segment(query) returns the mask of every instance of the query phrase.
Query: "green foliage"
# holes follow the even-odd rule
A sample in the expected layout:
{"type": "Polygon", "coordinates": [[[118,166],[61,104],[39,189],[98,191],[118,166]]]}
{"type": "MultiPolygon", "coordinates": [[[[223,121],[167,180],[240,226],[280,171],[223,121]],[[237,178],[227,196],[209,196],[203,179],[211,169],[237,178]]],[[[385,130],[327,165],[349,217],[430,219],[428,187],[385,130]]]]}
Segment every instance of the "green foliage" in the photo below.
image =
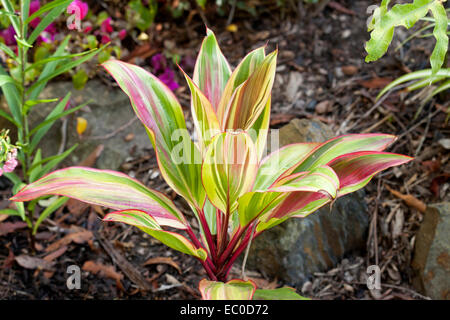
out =
{"type": "MultiPolygon", "coordinates": [[[[79,90],[83,89],[89,78],[85,70],[84,69],[80,69],[73,75],[72,80],[72,82],[75,89],[79,90]]],[[[101,54],[100,52],[99,56],[101,54]]]]}
{"type": "Polygon", "coordinates": [[[375,61],[385,54],[392,40],[395,28],[400,25],[410,29],[414,25],[419,21],[425,21],[428,23],[410,36],[396,49],[398,49],[407,42],[416,37],[434,37],[436,41],[434,49],[430,57],[430,69],[419,70],[402,76],[395,80],[383,89],[379,94],[377,98],[378,99],[389,91],[394,89],[407,82],[411,82],[406,89],[410,91],[422,89],[429,91],[423,97],[422,101],[415,115],[415,119],[419,116],[425,104],[430,101],[433,97],[450,88],[450,76],[449,69],[443,68],[445,63],[449,43],[448,34],[448,28],[450,24],[448,17],[448,9],[446,10],[442,4],[447,0],[416,0],[412,3],[400,5],[401,4],[394,5],[389,11],[388,6],[390,1],[383,0],[380,8],[376,9],[369,28],[371,32],[371,38],[366,45],[367,54],[366,61],[375,61]],[[424,33],[428,29],[433,29],[432,33],[424,33]],[[434,86],[430,88],[424,88],[429,86],[434,86]]]}
{"type": "Polygon", "coordinates": [[[128,7],[126,14],[128,22],[137,27],[142,32],[146,31],[153,23],[158,9],[158,4],[156,0],[152,0],[148,1],[148,6],[144,5],[141,0],[133,0],[129,2],[128,7]]]}
{"type": "Polygon", "coordinates": [[[14,149],[20,149],[20,146],[13,145],[10,140],[9,134],[9,130],[3,129],[1,129],[0,134],[0,164],[1,164],[7,160],[8,154],[12,153],[14,149]]]}
{"type": "Polygon", "coordinates": [[[371,38],[366,44],[365,48],[368,54],[366,57],[366,62],[376,61],[385,54],[393,38],[395,28],[401,26],[408,29],[415,25],[420,19],[425,17],[429,12],[433,15],[435,22],[433,34],[436,39],[436,44],[430,59],[430,61],[433,77],[443,65],[448,48],[448,36],[447,34],[448,20],[447,14],[443,4],[447,0],[414,0],[413,3],[403,4],[396,4],[390,10],[388,7],[390,0],[383,0],[380,7],[375,10],[369,29],[371,38]]]}
{"type": "MultiPolygon", "coordinates": [[[[29,17],[29,11],[30,1],[20,1],[20,5],[14,1],[6,0],[1,0],[2,8],[2,19],[6,17],[15,30],[18,49],[17,55],[8,47],[0,42],[0,49],[10,58],[6,67],[0,66],[0,85],[10,112],[0,110],[0,116],[13,123],[17,128],[18,139],[16,144],[21,147],[16,154],[21,166],[21,176],[13,172],[5,172],[5,176],[13,182],[13,194],[17,193],[25,185],[39,179],[53,169],[73,151],[76,146],[70,148],[62,153],[43,158],[38,145],[57,120],[80,109],[85,104],[66,110],[70,97],[70,93],[63,99],[58,98],[42,100],[39,96],[49,81],[61,74],[71,71],[103,50],[94,46],[85,52],[74,54],[68,54],[67,47],[71,37],[66,37],[53,52],[53,45],[45,43],[37,47],[35,43],[40,33],[64,13],[71,0],[56,0],[47,3],[29,17]],[[31,128],[29,117],[31,110],[40,104],[53,103],[59,101],[42,122],[31,128]],[[38,24],[32,31],[28,24],[36,18],[40,19],[38,24]]],[[[35,233],[43,220],[67,201],[65,197],[56,197],[44,210],[36,221],[35,216],[37,210],[36,201],[26,208],[22,202],[16,203],[16,209],[9,209],[0,213],[20,216],[35,233]]],[[[79,69],[75,74],[73,79],[75,88],[80,89],[87,82],[87,74],[83,69],[79,69]]]]}

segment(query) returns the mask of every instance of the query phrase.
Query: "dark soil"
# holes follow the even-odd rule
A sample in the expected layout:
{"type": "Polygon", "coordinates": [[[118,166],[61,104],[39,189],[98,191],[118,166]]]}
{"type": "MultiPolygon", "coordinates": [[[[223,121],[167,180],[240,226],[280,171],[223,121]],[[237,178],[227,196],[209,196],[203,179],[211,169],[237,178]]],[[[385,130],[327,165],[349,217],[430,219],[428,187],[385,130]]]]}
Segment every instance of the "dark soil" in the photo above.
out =
{"type": "MultiPolygon", "coordinates": [[[[438,97],[425,106],[421,116],[415,121],[414,115],[420,102],[414,96],[403,91],[393,93],[374,109],[375,99],[380,89],[390,81],[408,71],[427,67],[434,40],[418,39],[412,41],[396,52],[391,48],[387,56],[375,63],[365,64],[364,44],[369,36],[366,29],[367,7],[375,1],[334,1],[342,7],[328,6],[313,16],[314,7],[300,13],[275,11],[263,14],[257,19],[238,13],[234,19],[238,32],[226,31],[226,18],[208,17],[210,26],[215,31],[224,54],[234,66],[249,51],[266,43],[268,51],[278,48],[279,56],[276,83],[273,91],[272,128],[278,128],[293,118],[318,119],[330,125],[337,134],[369,132],[380,132],[396,134],[400,137],[390,151],[418,157],[412,163],[379,175],[366,188],[372,222],[365,256],[346,259],[334,269],[316,276],[298,290],[307,296],[323,299],[422,299],[411,286],[412,274],[410,265],[415,236],[422,219],[422,213],[393,196],[385,187],[387,185],[405,194],[411,194],[426,204],[449,200],[449,153],[437,141],[450,135],[445,112],[438,112],[448,106],[448,95],[438,97]],[[388,285],[377,293],[369,292],[361,279],[367,266],[378,263],[384,272],[382,282],[388,285]],[[299,76],[303,78],[291,90],[289,83],[299,76]],[[393,232],[394,228],[400,228],[400,232],[393,232]]],[[[23,268],[13,258],[22,255],[31,255],[27,230],[23,228],[0,237],[0,299],[199,299],[198,281],[206,276],[200,264],[192,258],[169,249],[134,228],[119,224],[105,224],[100,221],[102,209],[73,204],[73,208],[65,208],[43,223],[37,235],[36,256],[42,259],[50,253],[45,249],[71,232],[89,231],[93,234],[84,241],[72,242],[60,247],[62,254],[54,260],[53,271],[23,268]],[[87,261],[114,268],[120,279],[100,273],[96,274],[82,269],[81,290],[69,290],[66,285],[68,265],[83,267],[87,261]],[[116,253],[126,258],[137,272],[150,284],[151,290],[140,289],[112,258],[101,243],[102,238],[107,239],[116,253]],[[143,265],[149,258],[158,258],[165,263],[143,265]]],[[[153,48],[164,49],[176,48],[178,55],[196,57],[204,32],[204,21],[197,15],[188,23],[173,21],[155,25],[160,31],[152,33],[150,40],[153,48]]],[[[143,154],[123,164],[122,170],[144,182],[148,186],[167,193],[189,215],[185,204],[173,193],[159,176],[153,150],[145,150],[143,154]]],[[[2,207],[6,207],[11,192],[5,178],[0,179],[2,207]]],[[[184,85],[176,93],[189,115],[189,89],[184,85]]],[[[272,286],[274,279],[266,279],[255,271],[248,274],[262,286],[272,286]]],[[[149,64],[149,58],[136,55],[130,62],[145,66],[149,64]]],[[[391,47],[395,47],[408,33],[402,29],[391,47]]],[[[19,222],[18,218],[8,218],[5,222],[19,222]]],[[[130,52],[139,46],[132,42],[130,52]]],[[[104,73],[101,78],[113,84],[104,73]]],[[[179,83],[184,83],[178,72],[179,83]]]]}

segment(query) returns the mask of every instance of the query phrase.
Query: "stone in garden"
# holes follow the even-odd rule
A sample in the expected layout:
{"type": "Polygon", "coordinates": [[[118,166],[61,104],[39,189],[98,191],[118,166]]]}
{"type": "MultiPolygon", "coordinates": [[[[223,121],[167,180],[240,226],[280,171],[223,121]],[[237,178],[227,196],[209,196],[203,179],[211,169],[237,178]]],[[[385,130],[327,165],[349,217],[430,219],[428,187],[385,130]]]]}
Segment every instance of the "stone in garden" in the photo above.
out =
{"type": "Polygon", "coordinates": [[[450,300],[450,202],[442,202],[444,203],[435,204],[428,206],[415,241],[415,247],[412,265],[415,272],[415,276],[413,283],[417,290],[433,299],[446,300],[450,300]]]}
{"type": "MultiPolygon", "coordinates": [[[[103,144],[105,148],[96,163],[96,167],[103,169],[118,169],[125,159],[130,156],[130,151],[135,145],[139,149],[152,147],[147,134],[139,120],[129,123],[136,117],[131,105],[129,99],[120,89],[109,86],[98,80],[90,80],[83,90],[75,90],[71,82],[58,82],[49,84],[41,95],[40,99],[63,98],[70,91],[72,95],[73,107],[89,100],[93,100],[88,106],[76,112],[75,116],[71,115],[68,120],[66,149],[78,142],[79,145],[63,165],[70,165],[77,164],[93,151],[98,145],[103,144]],[[76,117],[84,117],[87,121],[87,129],[80,138],[76,131],[76,117]],[[125,139],[132,134],[134,139],[125,139]]],[[[53,155],[57,152],[61,143],[61,119],[57,121],[47,135],[41,142],[40,146],[45,156],[53,155]]],[[[39,123],[50,111],[55,104],[43,104],[35,107],[30,115],[32,125],[39,123]]]]}
{"type": "MultiPolygon", "coordinates": [[[[276,277],[290,285],[300,287],[307,280],[312,278],[314,273],[324,271],[332,268],[345,256],[365,248],[365,241],[368,232],[369,218],[363,190],[338,199],[334,204],[331,213],[329,205],[323,208],[305,218],[293,218],[263,233],[253,242],[248,260],[248,268],[260,271],[271,277],[276,277]]],[[[280,147],[287,144],[298,142],[322,142],[335,136],[330,128],[321,122],[302,119],[294,119],[287,125],[280,129],[280,147]]]]}
{"type": "Polygon", "coordinates": [[[302,74],[298,72],[291,72],[289,75],[289,79],[286,88],[285,92],[286,98],[289,102],[293,102],[297,100],[302,91],[300,90],[300,86],[303,84],[304,80],[302,74]]]}

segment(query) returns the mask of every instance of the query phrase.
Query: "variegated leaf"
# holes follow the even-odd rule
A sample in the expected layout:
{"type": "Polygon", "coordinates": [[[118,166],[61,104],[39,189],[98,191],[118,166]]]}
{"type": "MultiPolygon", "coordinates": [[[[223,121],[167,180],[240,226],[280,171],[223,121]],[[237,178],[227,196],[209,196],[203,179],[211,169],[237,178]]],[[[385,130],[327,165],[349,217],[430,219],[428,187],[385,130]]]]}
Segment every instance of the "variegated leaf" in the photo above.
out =
{"type": "Polygon", "coordinates": [[[265,57],[264,46],[252,51],[246,55],[233,72],[230,77],[227,83],[223,93],[221,97],[219,106],[217,112],[219,121],[223,122],[223,116],[228,105],[236,89],[250,77],[256,69],[260,66],[263,61],[265,57]]]}
{"type": "Polygon", "coordinates": [[[341,188],[338,193],[341,196],[354,191],[358,190],[366,185],[370,181],[373,176],[381,171],[391,167],[403,164],[412,160],[413,158],[407,156],[385,152],[363,151],[343,155],[331,161],[329,164],[335,171],[339,177],[341,188]]]}
{"type": "Polygon", "coordinates": [[[207,29],[207,34],[202,43],[202,45],[195,65],[193,79],[194,82],[204,94],[211,104],[213,109],[217,111],[220,99],[225,88],[227,82],[231,74],[231,69],[226,59],[220,49],[216,38],[212,30],[207,29]]]}
{"type": "Polygon", "coordinates": [[[70,197],[88,203],[103,206],[117,210],[121,210],[136,209],[141,210],[149,214],[156,220],[159,225],[164,225],[182,229],[186,229],[186,222],[183,215],[165,195],[157,191],[149,189],[139,182],[122,173],[108,170],[103,170],[80,167],[72,167],[55,171],[30,184],[25,187],[10,200],[16,201],[29,201],[45,195],[58,195],[70,197]]]}
{"type": "Polygon", "coordinates": [[[225,132],[214,137],[205,155],[202,171],[202,180],[209,199],[214,206],[223,212],[227,213],[231,213],[237,208],[237,199],[243,194],[251,190],[256,174],[258,168],[256,149],[249,135],[245,133],[237,133],[225,132]]]}
{"type": "Polygon", "coordinates": [[[162,230],[160,225],[151,215],[146,212],[141,210],[131,209],[121,210],[108,213],[103,219],[103,221],[112,222],[120,222],[138,227],[146,227],[152,229],[158,230],[162,230]]]}
{"type": "Polygon", "coordinates": [[[331,198],[336,198],[339,187],[339,178],[333,169],[328,166],[320,166],[308,172],[302,172],[288,176],[282,179],[278,180],[275,184],[271,186],[269,190],[277,192],[291,192],[296,191],[319,192],[325,192],[331,198]]]}
{"type": "Polygon", "coordinates": [[[199,284],[199,289],[202,295],[202,300],[252,300],[254,293],[256,289],[256,285],[251,281],[245,281],[237,279],[234,279],[226,283],[202,279],[199,284]]]}
{"type": "Polygon", "coordinates": [[[298,143],[285,146],[273,152],[263,159],[258,170],[257,176],[255,180],[254,190],[267,190],[276,180],[283,173],[303,159],[320,144],[318,143],[298,143]]]}
{"type": "Polygon", "coordinates": [[[297,173],[311,170],[315,168],[326,164],[335,158],[345,154],[361,151],[382,151],[396,139],[396,137],[392,135],[380,134],[350,134],[334,138],[320,144],[305,157],[301,159],[287,171],[283,173],[281,177],[284,177],[293,173],[297,173]]]}
{"type": "Polygon", "coordinates": [[[265,57],[263,61],[250,76],[246,81],[236,88],[231,98],[226,107],[221,120],[222,130],[229,129],[238,130],[236,129],[248,130],[257,120],[260,115],[263,111],[270,96],[275,76],[276,66],[277,50],[265,57]]]}
{"type": "Polygon", "coordinates": [[[154,230],[147,228],[140,227],[138,228],[155,238],[167,246],[181,252],[191,255],[200,259],[204,261],[207,259],[207,252],[202,248],[198,248],[193,245],[190,241],[183,236],[175,232],[160,230],[154,230]]]}
{"type": "Polygon", "coordinates": [[[182,71],[188,83],[191,93],[191,110],[194,122],[195,127],[197,131],[199,138],[202,153],[203,155],[212,138],[217,134],[221,132],[218,119],[214,110],[210,102],[197,86],[195,84],[187,74],[182,71]]]}
{"type": "Polygon", "coordinates": [[[273,227],[292,217],[305,217],[319,209],[330,202],[332,200],[326,194],[318,192],[290,192],[283,200],[283,201],[272,210],[261,217],[256,230],[259,232],[273,227]]]}
{"type": "Polygon", "coordinates": [[[271,102],[271,98],[270,96],[261,114],[257,120],[247,132],[249,133],[256,146],[258,157],[258,161],[262,161],[261,160],[266,149],[267,139],[270,124],[271,102]]]}
{"type": "Polygon", "coordinates": [[[115,222],[120,222],[134,226],[154,237],[166,245],[176,250],[196,257],[202,260],[206,260],[207,254],[203,248],[197,248],[188,240],[184,237],[176,233],[162,230],[157,220],[150,215],[143,211],[129,209],[131,210],[123,210],[107,214],[102,221],[115,222]]]}
{"type": "Polygon", "coordinates": [[[242,226],[245,226],[253,220],[262,216],[271,211],[268,219],[275,217],[280,218],[287,216],[303,208],[307,203],[302,203],[302,198],[309,199],[310,195],[317,193],[314,197],[326,201],[333,199],[337,196],[337,192],[339,188],[339,179],[333,169],[328,166],[323,166],[315,169],[310,172],[304,172],[289,176],[279,181],[266,191],[255,191],[244,194],[239,200],[238,212],[240,220],[242,226]],[[294,197],[298,203],[292,203],[292,193],[294,197]]]}
{"type": "MultiPolygon", "coordinates": [[[[342,155],[332,160],[328,164],[334,171],[339,178],[339,189],[336,197],[342,196],[351,192],[358,190],[366,185],[374,175],[388,168],[408,162],[413,158],[401,155],[376,151],[361,151],[342,155]]],[[[331,200],[324,195],[316,193],[303,193],[293,192],[281,201],[280,204],[262,218],[257,230],[261,231],[274,226],[286,220],[286,217],[304,217],[310,214],[326,204],[331,200]]],[[[283,180],[289,179],[289,175],[287,178],[279,179],[276,183],[283,183],[283,180]]]]}
{"type": "Polygon", "coordinates": [[[238,214],[240,225],[243,227],[247,226],[250,222],[265,214],[269,212],[283,200],[288,194],[287,193],[277,192],[263,191],[259,192],[257,191],[254,191],[243,194],[238,200],[238,214]]]}
{"type": "Polygon", "coordinates": [[[164,178],[173,189],[196,207],[201,207],[205,198],[205,193],[200,182],[201,156],[199,151],[190,138],[187,130],[183,113],[180,104],[170,89],[165,86],[160,80],[140,67],[116,60],[110,60],[103,64],[106,69],[115,79],[121,88],[129,97],[134,110],[141,121],[145,125],[157,154],[158,165],[164,178]]]}
{"type": "Polygon", "coordinates": [[[211,203],[208,198],[207,198],[203,207],[203,212],[207,223],[209,228],[212,235],[216,235],[217,233],[217,210],[211,203]]]}

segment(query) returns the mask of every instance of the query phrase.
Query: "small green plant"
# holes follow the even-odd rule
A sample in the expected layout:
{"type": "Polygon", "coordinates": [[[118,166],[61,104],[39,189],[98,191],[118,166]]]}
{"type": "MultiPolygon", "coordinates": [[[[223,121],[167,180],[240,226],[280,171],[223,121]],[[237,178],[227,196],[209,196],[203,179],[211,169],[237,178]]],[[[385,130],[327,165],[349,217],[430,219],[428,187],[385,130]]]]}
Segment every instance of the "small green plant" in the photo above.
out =
{"type": "Polygon", "coordinates": [[[395,80],[383,89],[379,94],[377,98],[378,99],[389,91],[407,82],[413,82],[407,88],[408,91],[414,91],[436,83],[440,84],[431,90],[425,97],[415,116],[417,118],[421,111],[425,103],[438,94],[446,90],[450,89],[450,69],[445,67],[445,61],[448,48],[448,26],[450,25],[446,10],[442,4],[448,0],[414,0],[413,3],[403,4],[396,4],[390,10],[388,7],[390,0],[383,0],[380,7],[375,10],[369,28],[371,34],[371,38],[366,44],[366,50],[368,54],[366,57],[366,62],[375,61],[382,57],[386,52],[393,38],[394,32],[396,27],[403,26],[409,29],[415,25],[418,21],[426,21],[430,23],[409,37],[407,41],[416,36],[420,36],[426,30],[433,28],[433,32],[421,36],[425,37],[429,37],[433,36],[436,40],[436,44],[430,58],[431,69],[419,70],[402,76],[395,80]],[[431,13],[432,16],[426,16],[431,13]]]}
{"type": "Polygon", "coordinates": [[[153,23],[158,9],[158,3],[156,0],[152,0],[148,1],[148,5],[147,6],[142,3],[142,0],[133,0],[128,3],[128,7],[126,13],[128,23],[132,25],[137,27],[141,32],[145,32],[153,23]]]}
{"type": "Polygon", "coordinates": [[[0,132],[0,176],[2,176],[4,172],[8,173],[13,172],[17,165],[17,149],[20,149],[20,146],[13,145],[10,140],[9,134],[9,130],[2,129],[0,132]]]}
{"type": "MultiPolygon", "coordinates": [[[[20,0],[18,11],[10,0],[1,0],[2,8],[1,15],[8,17],[16,47],[16,52],[4,43],[0,42],[0,48],[9,58],[9,67],[0,66],[0,85],[9,110],[0,109],[0,116],[14,124],[17,129],[17,144],[21,148],[15,148],[15,155],[21,167],[21,175],[10,170],[4,170],[3,174],[13,182],[13,193],[17,192],[23,186],[40,178],[52,170],[75,149],[76,145],[59,154],[43,158],[39,143],[57,120],[78,110],[86,104],[69,109],[65,108],[69,104],[70,92],[62,99],[58,98],[42,100],[38,97],[50,80],[76,67],[95,56],[102,48],[94,49],[77,54],[70,54],[66,51],[70,40],[70,36],[66,37],[59,45],[53,54],[49,56],[30,63],[34,45],[41,33],[61,15],[72,1],[62,0],[51,1],[30,14],[30,0],[20,0]],[[31,110],[39,105],[54,102],[58,103],[41,123],[37,123],[33,128],[30,124],[29,115],[31,110]],[[39,75],[30,79],[27,74],[34,70],[39,70],[39,75]]],[[[43,220],[68,200],[64,197],[55,197],[37,217],[39,212],[36,200],[31,202],[26,207],[20,202],[16,203],[16,209],[7,209],[0,211],[0,214],[16,215],[21,217],[29,225],[32,248],[35,233],[43,220]]]]}
{"type": "Polygon", "coordinates": [[[156,153],[159,168],[165,180],[189,205],[200,227],[199,234],[195,233],[189,221],[168,197],[119,172],[80,167],[73,167],[55,171],[28,185],[13,197],[13,201],[35,201],[43,196],[56,195],[73,198],[116,210],[104,216],[104,221],[121,222],[135,226],[174,249],[193,256],[203,265],[210,279],[201,281],[199,287],[204,299],[250,299],[254,297],[270,299],[302,299],[291,287],[274,290],[257,290],[254,282],[242,280],[227,281],[231,268],[238,257],[249,248],[252,240],[263,232],[293,217],[305,217],[339,197],[362,188],[380,171],[410,161],[410,157],[384,152],[385,148],[395,140],[394,136],[382,134],[354,134],[337,137],[322,143],[301,143],[289,145],[263,158],[270,122],[271,92],[275,77],[277,50],[266,55],[264,46],[248,53],[233,72],[223,55],[213,32],[208,29],[197,59],[192,79],[184,73],[191,92],[191,111],[198,139],[194,144],[187,129],[182,108],[171,90],[155,76],[137,66],[116,60],[110,60],[102,64],[129,97],[134,110],[146,129],[156,153]],[[185,238],[180,232],[186,232],[190,239],[185,238]]]}

